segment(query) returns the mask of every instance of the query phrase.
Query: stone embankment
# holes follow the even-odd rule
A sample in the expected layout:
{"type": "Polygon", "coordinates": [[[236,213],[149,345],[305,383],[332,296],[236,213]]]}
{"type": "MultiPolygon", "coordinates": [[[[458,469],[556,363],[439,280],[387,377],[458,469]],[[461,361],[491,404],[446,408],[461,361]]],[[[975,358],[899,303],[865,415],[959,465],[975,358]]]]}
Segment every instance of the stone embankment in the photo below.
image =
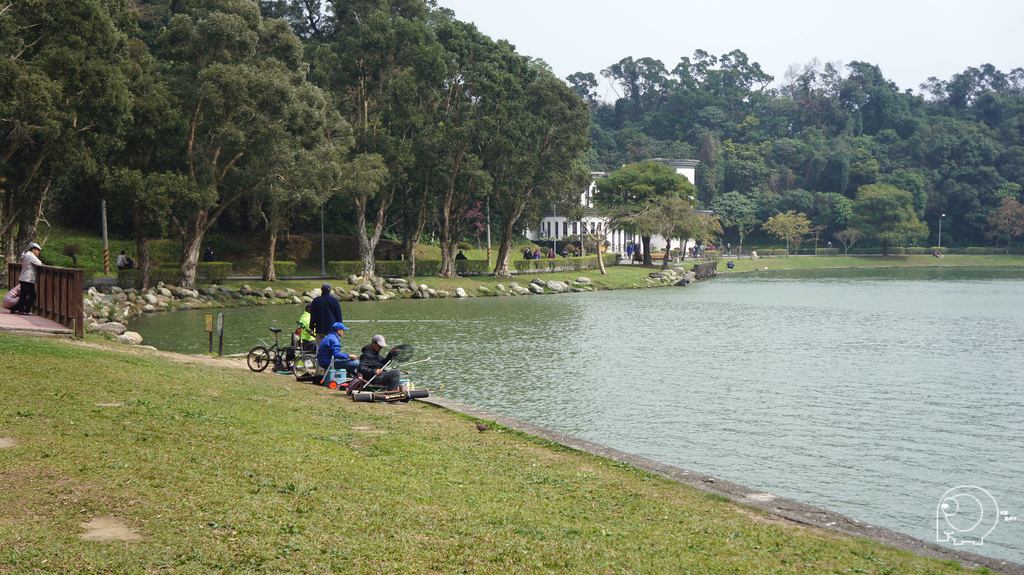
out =
{"type": "MultiPolygon", "coordinates": [[[[255,288],[245,285],[238,289],[216,285],[191,289],[161,284],[146,290],[122,289],[116,286],[104,285],[89,288],[84,295],[85,327],[87,331],[110,334],[123,344],[138,345],[143,341],[138,333],[127,331],[126,323],[142,314],[163,311],[277,304],[299,304],[310,301],[320,294],[320,288],[300,293],[292,289],[255,288]]],[[[512,281],[507,285],[497,284],[492,287],[480,286],[474,294],[460,287],[453,292],[439,290],[401,278],[365,278],[351,276],[347,278],[348,288],[334,287],[331,293],[341,301],[375,301],[405,298],[420,299],[443,298],[493,297],[593,291],[598,289],[590,278],[582,276],[571,282],[533,278],[526,287],[512,281]]],[[[695,280],[692,274],[674,269],[654,273],[646,280],[649,286],[672,285],[685,285],[695,280]]]]}

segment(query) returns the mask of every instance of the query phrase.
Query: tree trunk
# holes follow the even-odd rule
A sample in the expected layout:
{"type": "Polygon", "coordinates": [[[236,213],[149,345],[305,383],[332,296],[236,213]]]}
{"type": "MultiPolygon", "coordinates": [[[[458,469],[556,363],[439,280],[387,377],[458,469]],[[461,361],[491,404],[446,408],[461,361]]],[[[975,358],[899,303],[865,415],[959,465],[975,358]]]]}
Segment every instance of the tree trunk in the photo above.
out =
{"type": "Polygon", "coordinates": [[[665,239],[667,243],[661,267],[661,271],[667,270],[669,266],[669,262],[671,242],[669,239],[665,239]]]}
{"type": "Polygon", "coordinates": [[[882,246],[883,251],[882,254],[883,258],[888,256],[888,241],[887,239],[883,239],[882,246]]]}
{"type": "Polygon", "coordinates": [[[359,256],[363,264],[363,277],[375,277],[375,260],[374,255],[375,249],[378,244],[384,228],[387,210],[390,206],[394,193],[393,189],[386,193],[386,197],[381,198],[376,211],[373,234],[368,236],[366,230],[366,212],[367,206],[364,199],[357,200],[357,233],[359,256]]]}
{"type": "Polygon", "coordinates": [[[494,271],[495,276],[500,277],[512,277],[508,267],[511,254],[511,241],[514,223],[521,217],[522,213],[526,206],[526,201],[520,203],[516,210],[502,220],[499,244],[494,271]]]}
{"type": "Polygon", "coordinates": [[[272,282],[276,281],[276,272],[274,262],[276,251],[276,245],[277,239],[276,226],[268,225],[269,237],[266,245],[265,256],[262,279],[264,281],[272,282]]]}
{"type": "MultiPolygon", "coordinates": [[[[641,238],[643,249],[643,265],[651,266],[653,263],[650,245],[651,239],[651,235],[645,235],[641,238]]],[[[600,249],[600,245],[598,243],[598,256],[602,255],[601,254],[600,249]]]]}
{"type": "Polygon", "coordinates": [[[182,274],[182,286],[190,289],[195,286],[196,266],[199,260],[202,242],[206,233],[209,216],[207,210],[198,210],[187,223],[182,238],[182,253],[180,267],[182,274]]]}

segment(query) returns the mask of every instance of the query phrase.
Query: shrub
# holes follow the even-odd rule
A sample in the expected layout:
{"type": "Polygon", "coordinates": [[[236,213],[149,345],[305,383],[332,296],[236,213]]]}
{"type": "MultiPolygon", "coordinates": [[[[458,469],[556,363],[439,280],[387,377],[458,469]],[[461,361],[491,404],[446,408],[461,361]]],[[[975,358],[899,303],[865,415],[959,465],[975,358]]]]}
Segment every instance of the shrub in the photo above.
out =
{"type": "Polygon", "coordinates": [[[528,271],[532,266],[532,260],[520,259],[516,259],[514,260],[510,260],[514,268],[520,273],[528,271]]]}
{"type": "Polygon", "coordinates": [[[61,253],[64,255],[72,258],[72,267],[76,268],[78,267],[77,256],[82,250],[78,244],[70,243],[63,246],[61,253]]]}
{"type": "MultiPolygon", "coordinates": [[[[196,281],[215,284],[220,284],[224,282],[232,270],[232,264],[229,262],[201,262],[196,264],[196,281]]],[[[181,277],[180,270],[175,269],[178,273],[175,285],[181,281],[181,277]]],[[[160,280],[166,283],[169,283],[165,280],[160,280]]]]}
{"type": "Polygon", "coordinates": [[[459,275],[480,275],[488,273],[491,269],[486,260],[461,260],[455,262],[456,266],[456,270],[459,275]]]}
{"type": "Polygon", "coordinates": [[[441,260],[416,260],[416,275],[423,276],[435,275],[439,273],[441,268],[441,260]]]}
{"type": "Polygon", "coordinates": [[[330,261],[326,263],[327,271],[327,275],[334,278],[344,278],[353,275],[361,275],[363,271],[363,261],[330,261]]]}
{"type": "Polygon", "coordinates": [[[376,275],[383,277],[403,277],[408,275],[411,270],[411,264],[407,261],[378,261],[375,263],[376,275]]]}
{"type": "Polygon", "coordinates": [[[468,251],[473,249],[471,244],[467,242],[463,241],[457,243],[457,249],[461,250],[468,251]]]}
{"type": "Polygon", "coordinates": [[[989,255],[1000,254],[1005,253],[1005,248],[998,249],[991,247],[967,247],[963,249],[963,253],[967,255],[989,255]]]}
{"type": "Polygon", "coordinates": [[[287,277],[296,275],[296,272],[298,267],[296,263],[292,261],[274,261],[275,273],[276,277],[287,277]]]}

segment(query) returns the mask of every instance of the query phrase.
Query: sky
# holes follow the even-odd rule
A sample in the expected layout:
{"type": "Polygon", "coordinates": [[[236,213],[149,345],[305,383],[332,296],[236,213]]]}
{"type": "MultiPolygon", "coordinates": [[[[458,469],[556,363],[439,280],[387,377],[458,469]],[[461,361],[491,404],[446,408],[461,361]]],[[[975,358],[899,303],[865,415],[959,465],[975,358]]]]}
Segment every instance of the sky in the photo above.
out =
{"type": "MultiPolygon", "coordinates": [[[[780,83],[791,65],[803,66],[814,59],[824,62],[865,61],[879,66],[884,76],[903,90],[910,88],[915,92],[931,76],[946,80],[969,67],[990,63],[1005,73],[1024,65],[1024,0],[975,0],[971,2],[944,0],[866,0],[856,3],[831,0],[726,0],[695,2],[672,0],[439,0],[437,4],[452,9],[459,20],[471,22],[492,39],[508,39],[521,54],[544,59],[561,79],[580,70],[600,76],[600,71],[626,57],[660,59],[670,72],[682,56],[691,56],[698,48],[717,56],[739,49],[780,83]]],[[[607,101],[617,98],[604,81],[598,94],[607,101]]]]}

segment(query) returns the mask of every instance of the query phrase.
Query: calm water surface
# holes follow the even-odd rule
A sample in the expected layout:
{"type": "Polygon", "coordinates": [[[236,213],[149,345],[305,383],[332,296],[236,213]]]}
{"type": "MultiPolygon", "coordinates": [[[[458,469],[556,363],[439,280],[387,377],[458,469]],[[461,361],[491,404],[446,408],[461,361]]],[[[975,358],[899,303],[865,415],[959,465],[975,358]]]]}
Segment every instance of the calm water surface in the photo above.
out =
{"type": "MultiPolygon", "coordinates": [[[[934,542],[938,501],[947,490],[964,484],[983,487],[1019,522],[1001,522],[974,552],[1020,562],[1024,560],[1024,270],[937,270],[939,269],[773,273],[721,278],[685,288],[604,292],[561,296],[379,302],[342,305],[352,352],[380,332],[392,343],[412,343],[419,357],[435,358],[411,368],[416,375],[450,385],[442,394],[626,451],[834,510],[934,542]]],[[[207,348],[201,311],[146,316],[131,326],[157,348],[197,352],[207,348]]],[[[225,353],[248,351],[269,326],[294,327],[297,305],[225,310],[225,353]]]]}

